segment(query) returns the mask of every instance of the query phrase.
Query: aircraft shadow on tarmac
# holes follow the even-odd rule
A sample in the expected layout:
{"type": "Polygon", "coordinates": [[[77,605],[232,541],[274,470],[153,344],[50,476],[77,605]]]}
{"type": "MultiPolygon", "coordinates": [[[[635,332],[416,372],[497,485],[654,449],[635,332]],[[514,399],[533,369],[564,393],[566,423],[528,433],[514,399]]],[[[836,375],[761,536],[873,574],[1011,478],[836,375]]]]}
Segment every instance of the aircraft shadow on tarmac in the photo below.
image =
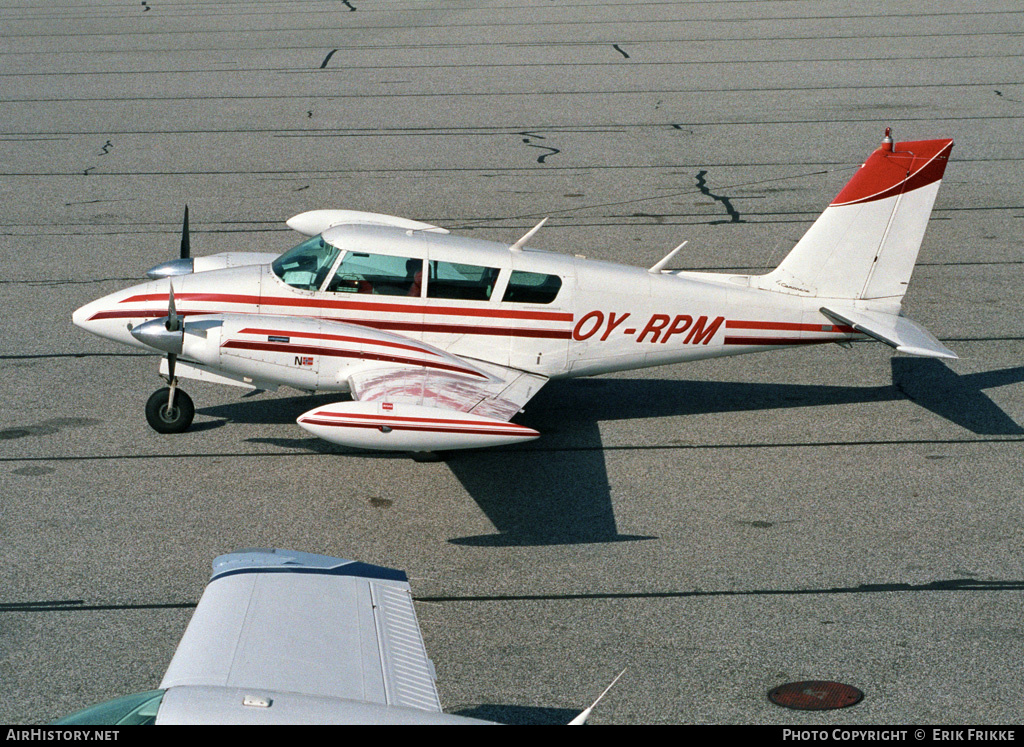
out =
{"type": "MultiPolygon", "coordinates": [[[[1023,429],[986,395],[983,390],[1024,381],[1024,366],[960,376],[936,359],[892,358],[892,384],[870,387],[634,379],[585,379],[547,384],[520,420],[543,433],[541,441],[515,449],[451,451],[443,456],[449,467],[495,527],[498,533],[450,539],[455,544],[478,546],[518,546],[598,543],[643,540],[655,537],[620,534],[616,525],[599,426],[601,421],[824,406],[909,399],[925,409],[978,435],[1024,435],[1023,429]]],[[[249,424],[287,424],[310,408],[340,399],[335,395],[267,400],[248,398],[235,403],[199,410],[201,414],[249,424]]],[[[252,441],[325,454],[369,454],[333,445],[316,438],[259,438],[252,441]]],[[[401,453],[376,453],[375,458],[409,458],[401,453]]]]}
{"type": "Polygon", "coordinates": [[[578,710],[517,706],[493,704],[482,704],[478,706],[454,711],[455,715],[496,722],[508,725],[565,725],[578,715],[582,708],[578,710]]]}
{"type": "MultiPolygon", "coordinates": [[[[416,601],[434,603],[500,601],[559,601],[579,599],[625,599],[680,598],[801,596],[893,593],[968,592],[1024,592],[1024,580],[988,580],[969,578],[953,578],[915,584],[900,582],[863,583],[856,586],[808,588],[650,591],[638,592],[607,592],[590,591],[582,594],[531,594],[415,596],[416,601]]],[[[55,612],[82,612],[140,610],[194,609],[199,601],[163,602],[119,604],[89,604],[79,599],[0,603],[0,613],[55,612]]],[[[493,705],[486,708],[504,708],[508,706],[493,705]]]]}
{"type": "Polygon", "coordinates": [[[996,405],[982,390],[1024,382],[1024,366],[970,374],[958,375],[936,359],[905,358],[892,358],[893,387],[904,396],[924,408],[978,435],[1024,435],[1024,429],[996,405]]]}
{"type": "Polygon", "coordinates": [[[1024,429],[998,407],[982,390],[1024,382],[1024,366],[959,376],[939,360],[896,357],[892,359],[892,383],[876,387],[829,385],[611,379],[584,379],[567,382],[553,382],[534,400],[522,422],[543,432],[543,446],[551,446],[551,431],[569,431],[591,417],[596,421],[796,408],[877,402],[881,403],[907,399],[945,419],[978,435],[1021,435],[1024,429]],[[541,400],[545,394],[557,389],[558,401],[541,400]]]}
{"type": "Polygon", "coordinates": [[[584,593],[552,594],[511,594],[491,595],[417,596],[416,601],[432,603],[508,601],[561,601],[581,599],[670,599],[728,597],[760,597],[913,593],[950,592],[1024,592],[1024,581],[1004,580],[982,580],[971,578],[955,578],[938,580],[917,584],[902,582],[863,583],[856,586],[763,589],[675,590],[632,592],[611,592],[589,591],[584,593]]]}

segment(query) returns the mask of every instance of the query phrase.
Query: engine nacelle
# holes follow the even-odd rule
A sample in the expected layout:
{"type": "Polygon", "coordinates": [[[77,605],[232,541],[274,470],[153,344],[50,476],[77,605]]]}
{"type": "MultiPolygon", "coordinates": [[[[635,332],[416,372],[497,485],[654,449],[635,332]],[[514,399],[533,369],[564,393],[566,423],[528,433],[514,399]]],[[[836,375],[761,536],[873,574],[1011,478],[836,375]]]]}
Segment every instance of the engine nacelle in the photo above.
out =
{"type": "Polygon", "coordinates": [[[362,224],[391,226],[403,229],[448,234],[447,230],[431,224],[390,215],[360,211],[335,209],[323,209],[309,211],[296,215],[286,221],[287,225],[294,230],[308,236],[316,236],[334,226],[346,224],[362,224]]]}
{"type": "Polygon", "coordinates": [[[520,443],[539,437],[539,432],[527,427],[487,417],[433,407],[386,402],[353,402],[336,403],[308,411],[296,420],[300,426],[319,438],[345,446],[366,449],[404,451],[432,451],[487,447],[520,443]]]}
{"type": "Polygon", "coordinates": [[[147,277],[154,279],[178,276],[226,268],[270,263],[277,258],[279,254],[248,252],[223,252],[217,254],[198,257],[170,260],[150,268],[146,273],[147,277]]]}

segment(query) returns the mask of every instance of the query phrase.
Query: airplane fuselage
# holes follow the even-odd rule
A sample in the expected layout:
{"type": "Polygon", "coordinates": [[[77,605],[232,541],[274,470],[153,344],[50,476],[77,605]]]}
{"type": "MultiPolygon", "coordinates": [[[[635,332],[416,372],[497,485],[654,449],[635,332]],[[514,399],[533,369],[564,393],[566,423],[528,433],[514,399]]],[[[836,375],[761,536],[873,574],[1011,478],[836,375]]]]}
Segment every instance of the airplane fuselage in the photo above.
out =
{"type": "MultiPolygon", "coordinates": [[[[466,283],[432,291],[441,281],[428,278],[415,295],[399,295],[380,284],[329,289],[327,276],[317,288],[295,287],[266,264],[208,271],[138,285],[94,302],[76,313],[76,321],[99,335],[148,349],[130,334],[130,327],[167,315],[169,281],[173,286],[178,313],[190,322],[225,314],[216,337],[218,349],[211,349],[212,339],[186,334],[183,357],[212,365],[216,356],[227,371],[268,383],[284,384],[307,390],[346,391],[347,374],[365,364],[367,357],[347,358],[343,352],[356,343],[318,330],[317,321],[337,321],[394,333],[468,360],[491,363],[552,378],[590,375],[798,345],[845,341],[859,336],[851,328],[832,324],[818,309],[821,300],[770,294],[751,286],[750,276],[663,271],[654,274],[641,268],[528,249],[516,252],[499,243],[383,227],[353,225],[330,229],[323,237],[341,252],[333,263],[339,272],[346,256],[362,253],[389,257],[397,267],[409,261],[455,266],[472,277],[476,267],[492,278],[477,289],[466,283]],[[247,317],[259,316],[260,324],[246,324],[247,317]]],[[[396,348],[390,351],[400,364],[417,353],[396,348]]]]}

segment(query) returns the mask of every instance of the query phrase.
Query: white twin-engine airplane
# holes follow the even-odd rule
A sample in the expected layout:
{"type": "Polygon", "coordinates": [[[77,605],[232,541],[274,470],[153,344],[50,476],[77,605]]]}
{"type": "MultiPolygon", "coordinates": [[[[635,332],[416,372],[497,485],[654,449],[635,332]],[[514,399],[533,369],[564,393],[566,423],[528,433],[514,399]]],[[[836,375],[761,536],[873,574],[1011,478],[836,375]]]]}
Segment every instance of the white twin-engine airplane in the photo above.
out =
{"type": "Polygon", "coordinates": [[[509,422],[549,379],[582,376],[795,346],[873,338],[911,355],[956,359],[956,354],[899,312],[951,149],[951,139],[893,143],[887,128],[885,139],[775,270],[760,276],[664,270],[680,246],[649,270],[526,248],[540,224],[513,245],[453,236],[440,227],[396,217],[342,210],[317,210],[294,216],[287,225],[311,238],[282,255],[231,253],[170,261],[147,273],[156,280],[96,300],[73,313],[74,324],[102,337],[167,354],[160,367],[170,386],[154,393],[145,409],[151,426],[161,432],[181,432],[190,426],[195,407],[178,385],[178,376],[266,390],[285,385],[306,391],[350,392],[352,400],[314,408],[298,417],[298,424],[323,439],[350,447],[408,451],[448,450],[517,443],[539,437],[537,430],[509,422]]]}

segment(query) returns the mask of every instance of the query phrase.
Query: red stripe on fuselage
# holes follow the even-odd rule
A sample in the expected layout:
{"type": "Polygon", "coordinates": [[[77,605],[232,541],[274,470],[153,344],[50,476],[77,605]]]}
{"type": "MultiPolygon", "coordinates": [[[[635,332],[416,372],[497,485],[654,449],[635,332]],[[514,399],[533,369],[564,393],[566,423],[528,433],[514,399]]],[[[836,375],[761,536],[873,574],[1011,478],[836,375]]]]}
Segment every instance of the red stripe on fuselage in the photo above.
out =
{"type": "Polygon", "coordinates": [[[726,328],[731,329],[764,330],[791,331],[800,331],[830,333],[855,333],[854,329],[849,326],[830,325],[824,324],[810,324],[778,322],[726,320],[726,328]]]}
{"type": "Polygon", "coordinates": [[[308,345],[295,345],[279,343],[260,342],[239,340],[230,340],[222,344],[222,348],[254,350],[300,355],[318,355],[328,357],[357,358],[363,360],[373,360],[425,367],[461,373],[486,380],[487,376],[471,369],[436,362],[363,351],[351,351],[308,345]]]}
{"type": "Polygon", "coordinates": [[[723,341],[723,345],[781,346],[802,345],[827,343],[831,343],[840,341],[845,338],[793,338],[771,337],[732,337],[726,336],[723,341]]]}
{"type": "Polygon", "coordinates": [[[369,344],[413,351],[437,356],[438,353],[418,346],[371,338],[360,338],[342,335],[322,333],[312,333],[254,328],[241,329],[239,334],[247,334],[294,337],[369,344]]]}
{"type": "MultiPolygon", "coordinates": [[[[107,319],[128,318],[139,318],[150,319],[167,317],[167,309],[152,310],[154,309],[140,309],[136,310],[102,311],[98,312],[90,317],[88,321],[107,319]]],[[[182,317],[196,315],[208,315],[224,313],[223,310],[199,310],[187,311],[177,310],[177,315],[182,317]]]]}
{"type": "MultiPolygon", "coordinates": [[[[469,334],[526,338],[563,339],[570,339],[572,335],[570,330],[528,329],[509,327],[490,327],[463,325],[436,324],[412,322],[396,322],[369,320],[338,319],[334,317],[310,316],[302,318],[330,321],[341,321],[374,329],[459,334],[469,334]]],[[[166,309],[143,309],[136,310],[102,311],[91,316],[89,321],[122,318],[135,318],[152,319],[166,316],[166,309]]],[[[256,312],[226,312],[222,310],[212,310],[176,311],[181,317],[228,313],[257,315],[256,312]]]]}
{"type": "Polygon", "coordinates": [[[484,327],[464,325],[454,325],[408,322],[396,322],[369,320],[346,320],[346,322],[383,330],[397,330],[419,332],[431,332],[457,334],[466,334],[554,339],[570,339],[573,334],[570,330],[525,329],[504,327],[484,327]]]}
{"type": "MultiPolygon", "coordinates": [[[[200,293],[175,293],[175,302],[191,301],[286,307],[352,310],[392,313],[423,314],[447,316],[516,319],[562,322],[573,322],[573,314],[568,312],[534,311],[508,309],[436,306],[419,303],[393,303],[358,301],[335,301],[327,299],[275,297],[234,294],[200,293]]],[[[143,294],[124,299],[118,303],[168,302],[168,294],[143,294]]]]}

